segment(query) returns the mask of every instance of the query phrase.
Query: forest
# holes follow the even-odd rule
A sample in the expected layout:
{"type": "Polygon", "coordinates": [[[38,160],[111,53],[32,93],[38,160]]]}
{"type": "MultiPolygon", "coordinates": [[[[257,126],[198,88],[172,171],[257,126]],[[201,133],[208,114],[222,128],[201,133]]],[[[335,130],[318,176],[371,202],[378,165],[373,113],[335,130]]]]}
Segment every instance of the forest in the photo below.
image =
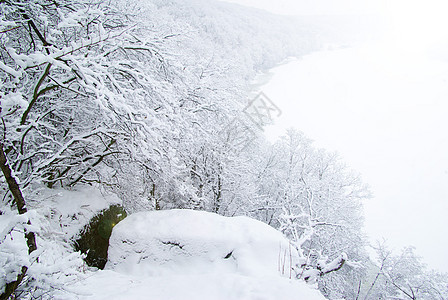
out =
{"type": "Polygon", "coordinates": [[[334,153],[315,147],[311,139],[298,129],[291,128],[276,142],[270,142],[263,136],[263,127],[271,122],[273,103],[266,98],[252,97],[252,88],[255,77],[291,57],[299,57],[346,38],[344,31],[334,35],[333,24],[307,18],[279,16],[259,10],[219,1],[194,0],[0,0],[0,166],[2,173],[0,177],[0,299],[83,299],[69,286],[99,270],[85,262],[86,255],[74,245],[93,218],[117,203],[131,216],[140,212],[180,209],[204,211],[227,217],[244,216],[263,222],[281,232],[298,256],[294,279],[319,290],[326,299],[448,299],[448,276],[439,272],[429,270],[410,246],[398,254],[391,252],[385,242],[370,246],[363,230],[363,203],[372,197],[367,184],[334,153]],[[82,204],[75,206],[75,199],[84,198],[82,204]],[[93,199],[110,199],[100,204],[93,199]]]}

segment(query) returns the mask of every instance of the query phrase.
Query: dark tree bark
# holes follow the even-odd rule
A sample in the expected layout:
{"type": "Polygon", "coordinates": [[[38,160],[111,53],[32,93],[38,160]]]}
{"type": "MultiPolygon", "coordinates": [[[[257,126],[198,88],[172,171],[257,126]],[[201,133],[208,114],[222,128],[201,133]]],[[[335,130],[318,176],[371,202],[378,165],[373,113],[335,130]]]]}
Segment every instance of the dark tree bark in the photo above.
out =
{"type": "MultiPolygon", "coordinates": [[[[5,177],[9,189],[15,200],[19,214],[23,214],[27,212],[26,203],[19,186],[12,174],[11,168],[7,163],[7,159],[5,153],[3,149],[4,147],[3,143],[0,142],[0,168],[2,172],[5,177]]],[[[20,273],[17,277],[17,280],[7,284],[4,293],[0,295],[0,300],[8,299],[14,292],[22,281],[25,276],[28,269],[26,266],[23,266],[20,273]]],[[[25,237],[27,242],[28,250],[29,255],[37,248],[34,232],[27,232],[25,229],[25,237]]],[[[31,225],[30,220],[27,224],[31,225]]]]}

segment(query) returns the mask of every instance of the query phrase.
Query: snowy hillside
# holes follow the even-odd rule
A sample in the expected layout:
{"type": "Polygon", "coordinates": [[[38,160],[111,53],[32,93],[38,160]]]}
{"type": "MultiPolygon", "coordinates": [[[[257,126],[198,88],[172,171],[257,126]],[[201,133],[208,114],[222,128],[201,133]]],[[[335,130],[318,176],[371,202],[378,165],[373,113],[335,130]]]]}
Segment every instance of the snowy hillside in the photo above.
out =
{"type": "MultiPolygon", "coordinates": [[[[260,126],[246,114],[251,83],[256,75],[292,56],[299,56],[319,48],[320,27],[307,20],[281,17],[263,11],[217,1],[155,0],[140,1],[30,0],[0,2],[0,118],[0,166],[1,170],[0,241],[0,291],[3,298],[41,299],[67,298],[75,291],[70,287],[104,266],[107,260],[107,240],[100,252],[93,249],[93,244],[105,237],[115,222],[108,219],[104,228],[92,227],[111,203],[121,203],[127,213],[152,210],[187,209],[207,211],[226,216],[244,215],[266,223],[284,234],[300,257],[301,280],[315,280],[325,269],[321,263],[346,256],[356,261],[362,257],[359,212],[362,186],[342,168],[336,158],[316,149],[298,132],[276,145],[265,142],[260,126]],[[117,198],[97,206],[99,191],[117,198]],[[81,201],[71,197],[75,191],[88,195],[81,201]],[[96,191],[91,198],[85,187],[96,191]],[[92,257],[94,253],[103,253],[102,257],[92,257]]],[[[278,260],[269,258],[265,264],[251,263],[244,251],[257,255],[264,253],[248,248],[238,254],[240,271],[263,266],[271,270],[277,268],[278,260]]],[[[341,286],[354,269],[348,268],[328,275],[327,292],[341,286]]],[[[271,258],[286,250],[277,246],[269,251],[271,258]]],[[[351,292],[353,283],[349,282],[343,289],[351,292]]],[[[92,277],[105,276],[109,270],[92,277]]]]}
{"type": "Polygon", "coordinates": [[[298,57],[333,43],[332,32],[339,31],[326,16],[319,19],[285,17],[233,4],[208,0],[54,0],[7,1],[0,1],[0,236],[0,299],[321,299],[319,292],[329,299],[358,298],[360,282],[365,281],[363,263],[368,261],[363,231],[362,202],[371,195],[360,177],[346,166],[337,155],[318,148],[300,130],[292,129],[274,143],[265,140],[262,129],[271,121],[271,111],[278,113],[284,108],[275,105],[276,99],[252,98],[250,93],[255,76],[291,57],[298,57]],[[127,218],[115,228],[109,249],[109,238],[113,227],[128,214],[127,218]],[[305,282],[316,285],[320,292],[308,288],[305,282]]]}
{"type": "Polygon", "coordinates": [[[110,242],[109,261],[105,271],[99,271],[74,287],[80,294],[80,299],[229,299],[296,299],[317,300],[324,299],[318,291],[312,289],[300,280],[294,279],[295,275],[290,267],[296,264],[298,255],[281,233],[261,222],[245,217],[225,217],[210,213],[187,210],[172,210],[170,211],[142,212],[131,215],[114,227],[110,242]]]}

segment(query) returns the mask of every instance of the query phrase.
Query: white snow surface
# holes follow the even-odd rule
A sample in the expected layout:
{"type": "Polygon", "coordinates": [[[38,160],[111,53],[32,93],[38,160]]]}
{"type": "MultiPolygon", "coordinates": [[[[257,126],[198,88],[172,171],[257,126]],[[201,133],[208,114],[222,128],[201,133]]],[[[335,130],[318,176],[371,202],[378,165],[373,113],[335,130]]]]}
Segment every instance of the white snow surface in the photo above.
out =
{"type": "Polygon", "coordinates": [[[109,259],[105,270],[96,272],[87,279],[72,287],[78,295],[75,299],[261,299],[293,299],[320,300],[324,299],[320,292],[307,286],[304,282],[294,279],[294,272],[289,270],[297,260],[297,253],[281,233],[261,222],[245,217],[225,217],[210,213],[190,210],[162,211],[142,212],[131,215],[114,227],[110,242],[109,259]]]}
{"type": "Polygon", "coordinates": [[[291,280],[276,276],[268,276],[254,277],[246,276],[235,273],[211,273],[199,275],[173,274],[154,277],[141,277],[119,273],[110,270],[100,271],[75,288],[79,296],[72,299],[119,300],[134,300],[145,299],[168,300],[266,300],[274,299],[279,300],[283,299],[287,300],[322,300],[326,299],[317,290],[313,290],[304,283],[296,280],[291,280]]]}
{"type": "Polygon", "coordinates": [[[280,232],[261,222],[245,217],[225,217],[210,213],[190,210],[168,210],[137,213],[132,215],[115,227],[110,240],[107,269],[111,269],[125,273],[139,275],[157,275],[182,272],[192,274],[211,272],[237,272],[245,275],[254,276],[261,274],[276,274],[281,268],[285,276],[289,276],[290,266],[294,266],[297,260],[298,254],[280,232]],[[282,260],[280,267],[279,255],[282,260]]]}

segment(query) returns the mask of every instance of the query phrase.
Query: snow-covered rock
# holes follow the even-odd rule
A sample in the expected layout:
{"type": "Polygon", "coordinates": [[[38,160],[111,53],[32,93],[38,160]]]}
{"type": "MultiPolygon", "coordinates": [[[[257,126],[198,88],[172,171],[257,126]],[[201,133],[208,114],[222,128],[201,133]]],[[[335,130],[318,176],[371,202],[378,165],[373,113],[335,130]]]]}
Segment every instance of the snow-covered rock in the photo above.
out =
{"type": "Polygon", "coordinates": [[[190,210],[171,210],[167,211],[142,212],[131,215],[114,227],[110,241],[109,260],[104,271],[99,271],[73,288],[79,296],[75,299],[205,299],[288,299],[323,300],[323,296],[316,290],[311,289],[304,282],[294,279],[294,274],[290,269],[297,259],[297,253],[281,233],[261,222],[245,217],[225,217],[210,213],[190,210]]]}
{"type": "Polygon", "coordinates": [[[205,212],[189,210],[168,210],[136,213],[125,219],[114,228],[110,241],[108,260],[106,268],[125,273],[132,274],[158,275],[169,272],[176,273],[181,271],[186,273],[235,272],[246,275],[255,276],[262,274],[273,274],[278,273],[288,277],[294,275],[290,271],[291,267],[295,265],[298,255],[296,251],[283,236],[280,232],[263,223],[247,217],[227,217],[205,212]]]}
{"type": "Polygon", "coordinates": [[[0,293],[4,292],[4,288],[7,283],[16,280],[17,276],[21,270],[22,266],[28,266],[27,274],[30,279],[19,290],[23,299],[35,298],[44,299],[66,299],[71,296],[72,292],[67,290],[69,286],[89,275],[85,270],[86,266],[81,253],[73,251],[73,241],[77,239],[81,231],[95,215],[112,205],[120,204],[121,202],[116,196],[103,194],[97,189],[87,186],[80,187],[76,190],[50,189],[43,187],[35,187],[33,191],[26,194],[28,213],[21,215],[17,215],[17,211],[7,206],[1,207],[0,222],[0,293]],[[36,233],[37,250],[29,256],[23,229],[36,233]],[[52,292],[59,293],[58,297],[54,296],[52,292]],[[32,225],[27,224],[29,219],[32,225]]]}

